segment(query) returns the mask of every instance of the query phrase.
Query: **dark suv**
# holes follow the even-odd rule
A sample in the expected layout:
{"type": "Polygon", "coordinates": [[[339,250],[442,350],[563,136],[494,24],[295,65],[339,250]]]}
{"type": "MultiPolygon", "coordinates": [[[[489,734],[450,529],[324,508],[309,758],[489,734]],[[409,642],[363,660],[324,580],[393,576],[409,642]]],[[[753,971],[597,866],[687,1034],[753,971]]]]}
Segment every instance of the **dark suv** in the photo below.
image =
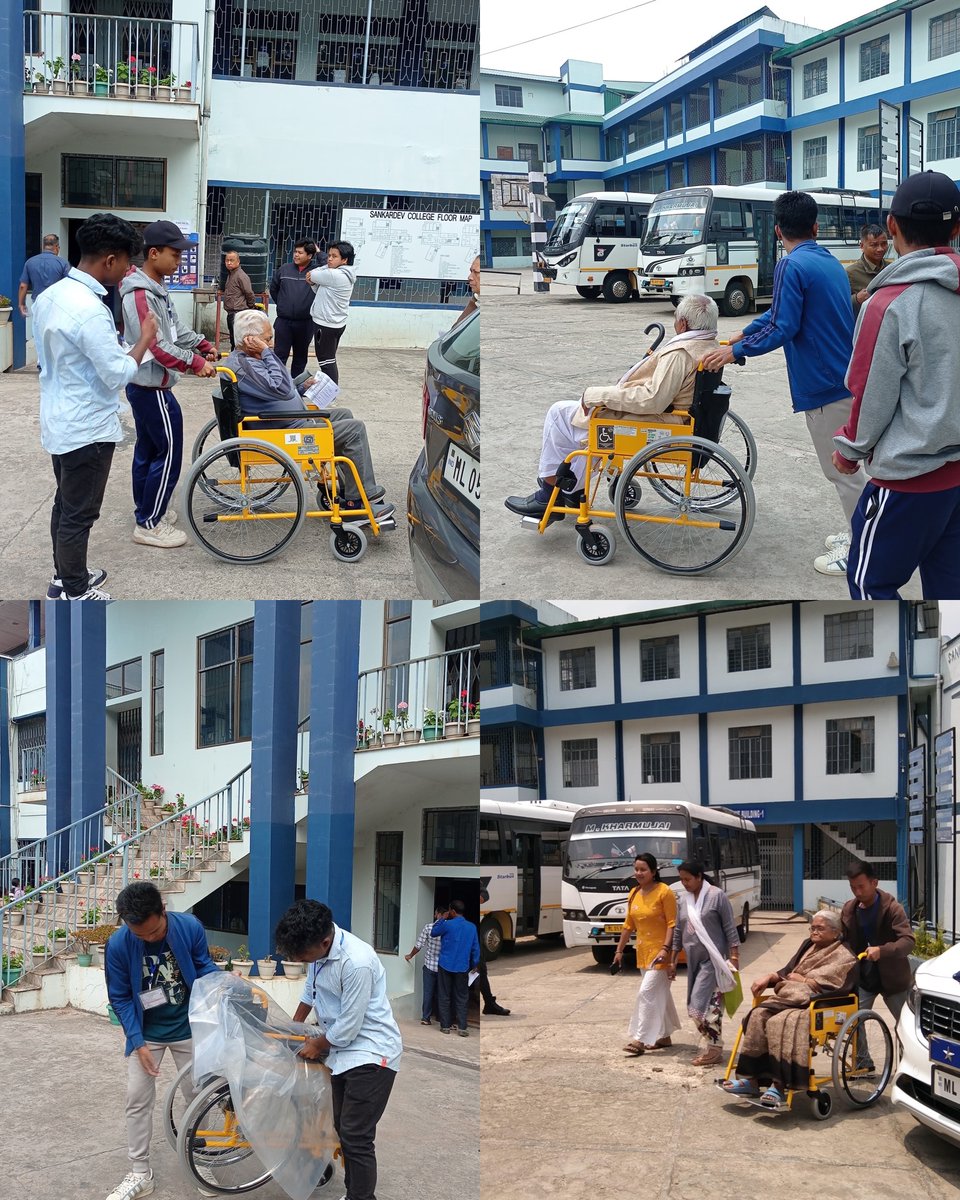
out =
{"type": "Polygon", "coordinates": [[[478,311],[441,336],[428,349],[423,394],[423,425],[424,447],[411,474],[408,487],[408,526],[410,551],[418,590],[424,598],[443,601],[479,597],[480,413],[479,409],[480,315],[478,311]]]}

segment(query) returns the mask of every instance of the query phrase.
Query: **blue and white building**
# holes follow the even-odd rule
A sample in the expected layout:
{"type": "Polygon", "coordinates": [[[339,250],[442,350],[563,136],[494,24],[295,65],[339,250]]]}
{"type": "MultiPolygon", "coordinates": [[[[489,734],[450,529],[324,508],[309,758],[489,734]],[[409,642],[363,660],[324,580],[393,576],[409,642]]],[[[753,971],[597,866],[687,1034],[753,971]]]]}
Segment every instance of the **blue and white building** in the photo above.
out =
{"type": "MultiPolygon", "coordinates": [[[[218,274],[223,236],[242,233],[266,241],[267,272],[290,256],[295,238],[307,236],[323,243],[339,238],[343,210],[400,209],[420,213],[478,213],[478,188],[473,147],[478,118],[478,0],[258,0],[53,0],[43,3],[4,4],[0,19],[0,208],[8,217],[0,234],[0,292],[13,296],[25,256],[39,252],[42,233],[58,233],[63,252],[76,262],[75,228],[91,212],[111,210],[138,224],[168,217],[198,233],[199,275],[209,281],[218,274]]],[[[345,345],[427,345],[437,335],[439,303],[463,300],[425,271],[421,278],[395,262],[393,271],[359,277],[345,345]]],[[[15,315],[12,328],[17,366],[23,362],[24,323],[15,315]]],[[[192,285],[181,293],[177,304],[186,320],[194,321],[192,285]]]]}
{"type": "Polygon", "coordinates": [[[511,799],[559,798],[584,805],[649,800],[682,800],[731,808],[755,821],[761,842],[764,907],[792,910],[814,907],[820,897],[841,901],[849,894],[843,871],[851,857],[873,860],[888,888],[908,899],[907,753],[925,734],[917,723],[937,691],[939,619],[936,604],[795,602],[689,604],[577,623],[514,601],[484,604],[480,643],[482,699],[481,789],[511,799]]]}

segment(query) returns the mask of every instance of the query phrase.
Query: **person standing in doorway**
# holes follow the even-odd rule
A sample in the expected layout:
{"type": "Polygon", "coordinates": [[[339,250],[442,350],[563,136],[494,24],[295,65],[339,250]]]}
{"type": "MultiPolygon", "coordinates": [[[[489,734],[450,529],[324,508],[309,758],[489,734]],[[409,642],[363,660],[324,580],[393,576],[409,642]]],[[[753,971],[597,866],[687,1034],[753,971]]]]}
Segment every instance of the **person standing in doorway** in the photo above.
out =
{"type": "Polygon", "coordinates": [[[424,953],[422,972],[422,983],[423,991],[420,1025],[430,1026],[437,990],[437,977],[441,944],[441,938],[432,936],[431,931],[434,923],[444,917],[446,910],[437,907],[432,922],[428,922],[420,932],[414,946],[404,959],[408,962],[422,949],[424,953]]]}
{"type": "Polygon", "coordinates": [[[480,959],[479,941],[476,926],[464,918],[465,905],[459,900],[454,900],[445,916],[438,920],[432,927],[432,935],[441,939],[438,974],[441,1033],[450,1034],[452,1022],[455,1014],[460,1037],[468,1037],[467,1016],[469,985],[468,974],[478,966],[480,959]]]}
{"type": "Polygon", "coordinates": [[[291,263],[281,264],[272,275],[269,291],[276,308],[274,324],[276,354],[285,366],[292,349],[291,375],[297,377],[305,370],[311,340],[316,330],[310,312],[314,296],[306,276],[310,268],[324,266],[327,256],[318,250],[316,243],[308,238],[296,241],[291,263]]]}
{"type": "Polygon", "coordinates": [[[25,318],[29,315],[26,303],[27,293],[31,294],[34,305],[45,289],[66,276],[70,269],[70,263],[59,256],[60,252],[59,238],[54,234],[48,234],[43,237],[41,253],[30,257],[24,264],[19,286],[18,302],[20,314],[25,318]]]}
{"type": "Polygon", "coordinates": [[[326,266],[309,271],[307,279],[316,292],[311,309],[311,316],[316,327],[315,350],[319,369],[338,384],[339,376],[336,360],[337,348],[346,326],[349,306],[356,280],[356,272],[354,268],[355,250],[348,241],[333,242],[328,248],[326,266]]]}
{"type": "Polygon", "coordinates": [[[227,315],[227,324],[231,350],[235,349],[234,324],[235,315],[239,312],[255,309],[257,305],[250,278],[240,265],[240,259],[238,251],[228,251],[224,258],[224,265],[227,273],[223,293],[223,305],[227,315]]]}

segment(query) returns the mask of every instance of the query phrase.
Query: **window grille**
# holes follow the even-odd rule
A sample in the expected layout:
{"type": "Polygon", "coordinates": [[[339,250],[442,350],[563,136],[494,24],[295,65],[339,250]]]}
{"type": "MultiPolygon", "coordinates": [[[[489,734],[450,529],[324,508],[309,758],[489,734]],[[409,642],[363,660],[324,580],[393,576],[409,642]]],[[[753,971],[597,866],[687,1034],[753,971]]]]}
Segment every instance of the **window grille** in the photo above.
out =
{"type": "Polygon", "coordinates": [[[928,130],[926,147],[928,160],[941,160],[960,156],[960,139],[958,135],[957,108],[932,112],[928,117],[928,130]]]}
{"type": "Polygon", "coordinates": [[[497,84],[495,87],[495,102],[496,106],[502,107],[523,108],[523,92],[520,86],[497,84]]]}
{"type": "Polygon", "coordinates": [[[826,93],[827,89],[827,57],[803,65],[803,98],[808,99],[826,93]]]}
{"type": "Polygon", "coordinates": [[[761,624],[753,626],[727,629],[727,664],[729,672],[741,672],[769,668],[771,665],[770,624],[761,624]]]}
{"type": "Polygon", "coordinates": [[[824,177],[827,173],[827,139],[825,135],[820,137],[809,139],[803,141],[803,177],[807,179],[824,177]]]}
{"type": "Polygon", "coordinates": [[[680,764],[680,732],[641,734],[642,783],[677,783],[681,781],[680,764]]]}
{"type": "Polygon", "coordinates": [[[862,43],[860,47],[860,63],[859,80],[864,81],[881,77],[889,73],[889,50],[890,42],[889,33],[862,43]]]}
{"type": "Polygon", "coordinates": [[[826,662],[833,662],[869,658],[873,657],[874,650],[873,627],[873,609],[868,609],[824,615],[824,658],[826,662]]]}
{"type": "Polygon", "coordinates": [[[879,170],[880,165],[880,133],[879,124],[860,128],[857,133],[857,171],[879,170]]]}
{"type": "Polygon", "coordinates": [[[871,716],[826,720],[826,773],[832,775],[836,774],[869,773],[874,772],[875,718],[871,716]]]}
{"type": "Polygon", "coordinates": [[[928,27],[928,59],[933,60],[957,52],[960,47],[960,9],[956,9],[940,16],[930,19],[928,27]]]}
{"type": "Polygon", "coordinates": [[[640,640],[641,682],[649,682],[679,678],[679,634],[664,637],[640,640]]]}
{"type": "Polygon", "coordinates": [[[743,779],[768,778],[772,777],[772,725],[760,725],[751,727],[734,727],[729,730],[729,767],[731,780],[743,779]]]}
{"type": "Polygon", "coordinates": [[[562,774],[564,787],[598,787],[598,740],[593,738],[582,739],[566,740],[562,741],[562,774]]]}

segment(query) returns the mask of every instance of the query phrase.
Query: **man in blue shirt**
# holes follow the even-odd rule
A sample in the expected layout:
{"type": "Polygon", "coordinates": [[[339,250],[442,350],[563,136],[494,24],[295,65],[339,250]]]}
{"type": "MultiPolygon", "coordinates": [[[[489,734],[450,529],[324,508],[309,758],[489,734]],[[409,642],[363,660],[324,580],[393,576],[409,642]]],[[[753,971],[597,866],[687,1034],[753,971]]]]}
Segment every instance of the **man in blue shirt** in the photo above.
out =
{"type": "Polygon", "coordinates": [[[70,263],[59,257],[59,239],[54,233],[43,236],[42,252],[28,259],[24,266],[20,281],[18,298],[19,310],[23,317],[27,318],[26,295],[31,292],[34,304],[45,289],[65,276],[70,270],[70,263]]]}
{"type": "Polygon", "coordinates": [[[288,960],[312,963],[304,991],[293,1020],[302,1023],[313,1009],[322,1034],[306,1041],[300,1056],[313,1061],[325,1057],[332,1076],[334,1122],[343,1152],[346,1194],[343,1200],[376,1200],[377,1167],[375,1151],[376,1128],[388,1101],[401,1059],[402,1039],[386,994],[385,970],[373,948],[334,923],[331,910],[322,903],[306,899],[296,902],[282,917],[275,931],[275,948],[288,960]]]}
{"type": "MultiPolygon", "coordinates": [[[[736,353],[748,358],[783,347],[794,411],[803,413],[824,476],[834,484],[846,518],[846,528],[824,540],[828,553],[813,560],[817,572],[846,579],[851,520],[867,478],[862,470],[844,475],[833,463],[833,433],[849,419],[853,399],[844,381],[852,352],[854,320],[848,279],[840,262],[816,242],[818,209],[815,200],[805,192],[791,191],[780,194],[774,204],[775,230],[786,255],[776,263],[771,308],[742,330],[730,336],[729,342],[738,344],[736,353]]],[[[704,355],[703,369],[713,371],[734,360],[734,351],[726,346],[704,355]]]]}
{"type": "MultiPolygon", "coordinates": [[[[128,1060],[126,1114],[130,1171],[106,1200],[137,1200],[154,1192],[155,1182],[149,1159],[157,1079],[164,1054],[169,1047],[178,1071],[193,1060],[188,998],[195,979],[218,970],[210,957],[205,932],[199,921],[190,914],[167,913],[157,886],[144,880],[129,885],[117,895],[116,910],[122,927],[108,939],[104,956],[107,994],[126,1035],[125,1054],[128,1060]]],[[[210,1197],[216,1193],[200,1188],[201,1194],[210,1197]]],[[[187,1096],[190,1100],[190,1085],[186,1082],[187,1096]]]]}
{"type": "Polygon", "coordinates": [[[47,598],[110,600],[109,594],[98,588],[108,574],[102,569],[87,571],[87,547],[91,528],[99,515],[116,445],[123,437],[119,416],[121,388],[132,380],[158,329],[154,317],[147,314],[134,347],[127,353],[121,348],[111,316],[101,299],[108,286],[117,284],[129,269],[130,258],[140,250],[140,237],[129,223],[113,214],[98,213],[85,221],[76,232],[82,259],[65,277],[45,290],[33,310],[35,339],[40,366],[40,425],[42,446],[51,456],[57,485],[51,522],[55,574],[47,590],[47,598]]]}
{"type": "Polygon", "coordinates": [[[478,967],[480,960],[479,941],[476,926],[463,917],[465,907],[462,901],[454,899],[446,916],[435,923],[431,931],[432,935],[441,939],[438,973],[438,1000],[442,1033],[447,1034],[451,1032],[452,1009],[454,1008],[460,1037],[467,1037],[468,976],[470,971],[478,967]]]}

